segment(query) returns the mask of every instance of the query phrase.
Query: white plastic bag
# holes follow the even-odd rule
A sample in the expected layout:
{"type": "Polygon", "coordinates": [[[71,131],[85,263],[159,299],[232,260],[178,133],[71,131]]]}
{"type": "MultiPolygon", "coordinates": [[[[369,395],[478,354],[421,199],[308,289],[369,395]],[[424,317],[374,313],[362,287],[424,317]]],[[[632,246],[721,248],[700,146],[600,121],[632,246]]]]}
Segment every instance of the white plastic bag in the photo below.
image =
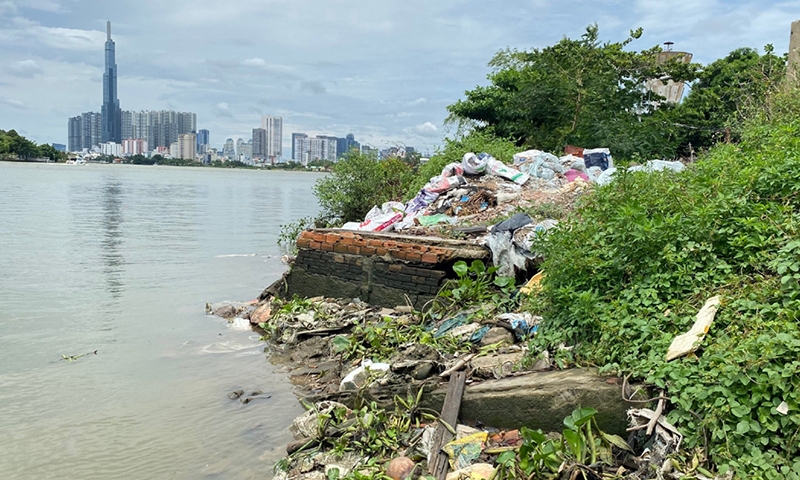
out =
{"type": "Polygon", "coordinates": [[[530,178],[528,174],[520,172],[507,166],[501,162],[495,159],[491,159],[488,163],[487,168],[487,172],[510,180],[521,185],[525,184],[530,178]]]}
{"type": "Polygon", "coordinates": [[[467,152],[462,159],[462,164],[464,172],[472,175],[476,175],[484,173],[490,160],[495,160],[490,155],[483,153],[481,155],[477,155],[472,152],[467,152]]]}

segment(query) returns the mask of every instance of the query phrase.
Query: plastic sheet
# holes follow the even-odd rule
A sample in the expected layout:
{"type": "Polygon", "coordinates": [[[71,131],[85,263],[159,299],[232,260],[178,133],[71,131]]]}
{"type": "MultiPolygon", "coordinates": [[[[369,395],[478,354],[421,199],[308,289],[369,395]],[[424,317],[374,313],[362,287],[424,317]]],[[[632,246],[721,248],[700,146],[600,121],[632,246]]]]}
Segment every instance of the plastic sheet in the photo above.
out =
{"type": "Polygon", "coordinates": [[[526,174],[507,166],[501,162],[492,158],[489,160],[486,171],[491,174],[505,178],[521,185],[525,184],[530,179],[530,175],[526,174]]]}
{"type": "Polygon", "coordinates": [[[511,231],[503,231],[501,232],[494,232],[485,239],[486,244],[492,252],[493,260],[493,265],[498,267],[497,274],[501,276],[515,276],[515,268],[520,270],[525,269],[528,258],[516,250],[518,249],[513,243],[511,231]]]}
{"type": "Polygon", "coordinates": [[[482,153],[478,155],[468,151],[464,156],[462,160],[463,171],[468,174],[475,175],[483,174],[485,172],[490,159],[495,160],[492,156],[486,153],[482,153]]]}

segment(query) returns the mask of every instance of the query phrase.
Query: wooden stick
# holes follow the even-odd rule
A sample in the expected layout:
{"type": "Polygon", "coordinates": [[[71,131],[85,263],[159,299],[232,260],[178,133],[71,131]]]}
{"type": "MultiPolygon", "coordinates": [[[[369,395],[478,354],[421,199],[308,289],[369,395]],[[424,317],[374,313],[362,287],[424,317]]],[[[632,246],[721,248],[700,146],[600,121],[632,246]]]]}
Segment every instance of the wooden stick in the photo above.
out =
{"type": "Polygon", "coordinates": [[[647,435],[651,435],[657,423],[663,412],[665,405],[665,400],[663,399],[664,391],[662,390],[659,396],[658,404],[653,417],[648,424],[646,432],[647,435]]]}
{"type": "MultiPolygon", "coordinates": [[[[454,373],[450,379],[441,414],[440,419],[447,424],[455,427],[457,424],[461,401],[465,387],[466,379],[466,373],[460,371],[454,373]]],[[[432,460],[429,466],[429,472],[438,480],[445,480],[449,468],[448,455],[441,450],[445,445],[451,441],[454,435],[440,422],[434,433],[432,449],[432,460]]]]}
{"type": "Polygon", "coordinates": [[[450,368],[441,373],[440,376],[442,378],[446,378],[454,372],[458,371],[462,368],[476,356],[476,354],[468,354],[459,360],[450,368]]]}

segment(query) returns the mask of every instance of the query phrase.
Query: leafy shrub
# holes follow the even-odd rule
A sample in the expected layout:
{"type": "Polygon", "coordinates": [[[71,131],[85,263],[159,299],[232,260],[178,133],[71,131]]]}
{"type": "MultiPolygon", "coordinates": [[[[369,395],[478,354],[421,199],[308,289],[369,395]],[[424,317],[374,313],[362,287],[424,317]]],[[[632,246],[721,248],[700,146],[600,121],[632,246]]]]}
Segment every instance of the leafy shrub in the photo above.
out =
{"type": "Polygon", "coordinates": [[[436,153],[427,163],[419,167],[415,176],[405,192],[408,199],[413,198],[418,192],[431,178],[440,174],[444,166],[452,162],[461,163],[465,153],[469,152],[480,153],[485,152],[506,163],[511,163],[513,155],[520,150],[512,142],[483,132],[472,132],[456,139],[445,139],[445,147],[436,153]]]}
{"type": "Polygon", "coordinates": [[[370,209],[387,201],[401,199],[412,177],[411,168],[400,160],[395,158],[378,161],[374,155],[364,154],[351,150],[345,157],[333,166],[331,174],[318,180],[314,188],[314,192],[318,199],[324,216],[340,219],[342,221],[361,221],[370,209]]]}
{"type": "Polygon", "coordinates": [[[686,448],[705,447],[711,463],[722,472],[732,470],[740,478],[800,478],[800,330],[798,326],[800,299],[800,94],[789,92],[772,98],[763,114],[745,125],[742,144],[717,146],[684,173],[620,174],[613,183],[585,197],[583,205],[537,247],[545,252],[543,287],[532,307],[546,318],[532,347],[553,350],[563,341],[577,348],[561,356],[560,361],[601,365],[605,370],[631,373],[668,392],[671,399],[669,417],[686,436],[686,448]],[[663,358],[672,339],[692,326],[696,312],[707,298],[720,293],[723,303],[699,353],[667,363],[663,358]],[[776,411],[783,401],[790,407],[787,415],[776,411]]]}

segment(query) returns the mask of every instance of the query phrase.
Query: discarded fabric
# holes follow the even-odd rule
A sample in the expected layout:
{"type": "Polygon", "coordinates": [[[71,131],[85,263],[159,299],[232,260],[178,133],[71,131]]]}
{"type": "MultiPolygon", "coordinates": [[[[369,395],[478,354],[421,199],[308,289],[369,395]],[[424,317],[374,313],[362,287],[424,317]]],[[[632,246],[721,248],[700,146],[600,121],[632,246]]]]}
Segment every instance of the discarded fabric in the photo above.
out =
{"type": "Polygon", "coordinates": [[[697,314],[695,323],[687,333],[678,336],[674,339],[669,348],[666,355],[666,362],[687,354],[696,351],[700,343],[707,333],[714,318],[720,303],[720,296],[715,296],[707,300],[705,304],[697,314]]]}

